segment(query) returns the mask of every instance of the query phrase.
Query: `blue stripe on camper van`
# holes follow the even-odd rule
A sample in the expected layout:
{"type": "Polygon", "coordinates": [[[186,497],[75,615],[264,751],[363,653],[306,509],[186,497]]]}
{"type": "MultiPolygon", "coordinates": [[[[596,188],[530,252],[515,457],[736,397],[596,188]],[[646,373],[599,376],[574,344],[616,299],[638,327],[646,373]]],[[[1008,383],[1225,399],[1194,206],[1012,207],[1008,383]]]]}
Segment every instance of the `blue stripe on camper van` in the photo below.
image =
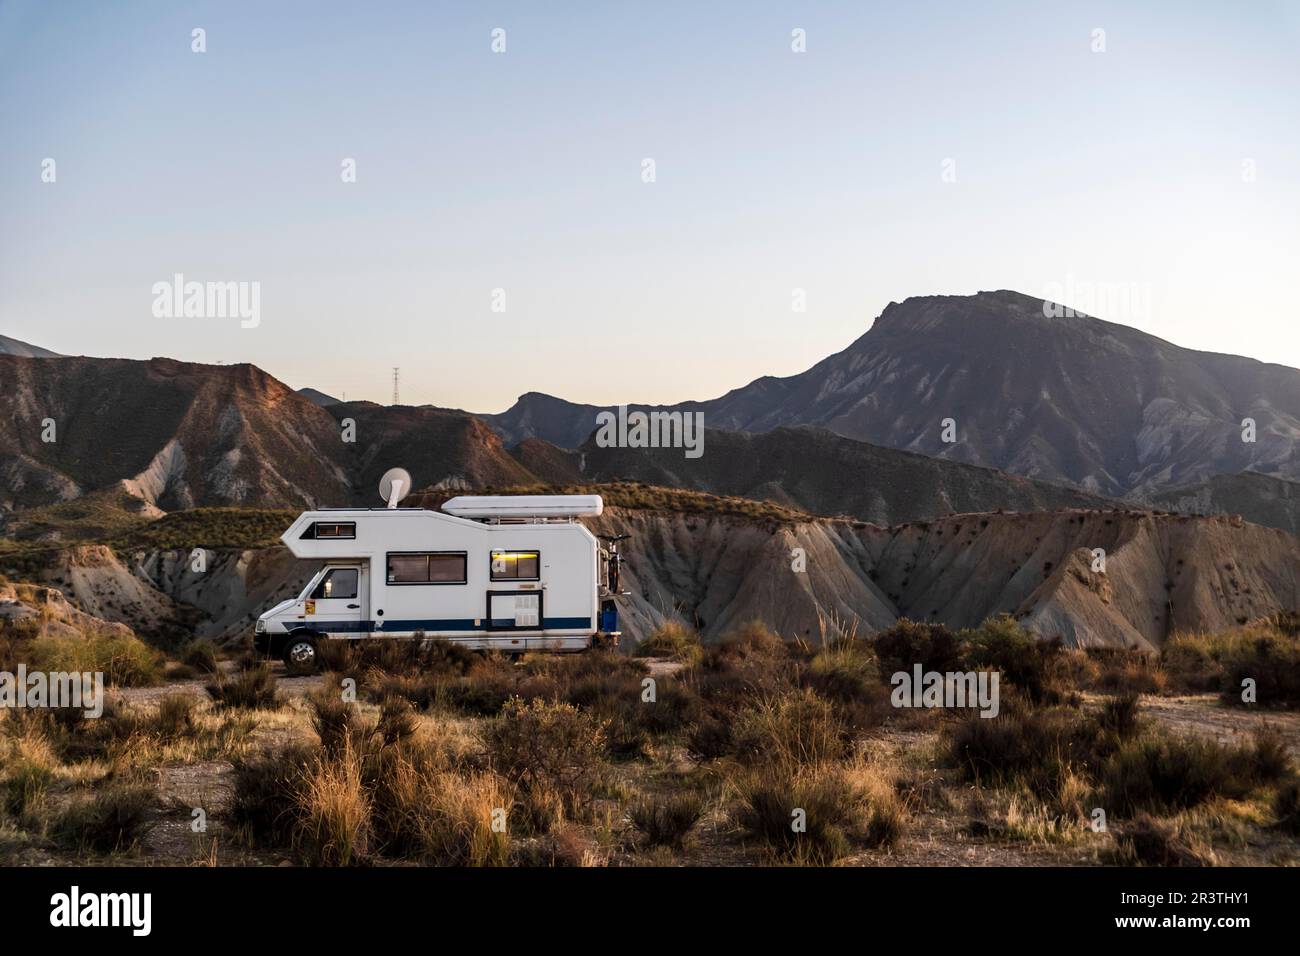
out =
{"type": "Polygon", "coordinates": [[[543,619],[543,627],[546,629],[564,629],[593,628],[593,623],[591,618],[585,617],[580,618],[576,617],[554,617],[543,619]]]}
{"type": "MultiPolygon", "coordinates": [[[[492,629],[470,619],[437,619],[393,620],[383,621],[350,621],[314,622],[304,625],[305,629],[320,633],[368,633],[428,631],[484,631],[492,629]]],[[[549,617],[543,619],[541,630],[592,628],[592,620],[587,617],[549,617]]],[[[502,619],[509,623],[493,624],[502,629],[515,629],[511,619],[502,619]]],[[[517,630],[532,630],[521,628],[517,630]]]]}

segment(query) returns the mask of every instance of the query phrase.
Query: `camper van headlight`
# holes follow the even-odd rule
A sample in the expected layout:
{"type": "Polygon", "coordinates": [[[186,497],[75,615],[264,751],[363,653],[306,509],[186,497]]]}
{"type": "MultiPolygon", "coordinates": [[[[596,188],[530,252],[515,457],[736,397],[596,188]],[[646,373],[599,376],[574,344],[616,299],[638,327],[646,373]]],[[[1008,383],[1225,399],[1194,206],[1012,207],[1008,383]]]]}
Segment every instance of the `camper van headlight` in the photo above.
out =
{"type": "Polygon", "coordinates": [[[264,633],[266,628],[265,621],[259,618],[256,622],[255,627],[255,633],[264,633]]]}

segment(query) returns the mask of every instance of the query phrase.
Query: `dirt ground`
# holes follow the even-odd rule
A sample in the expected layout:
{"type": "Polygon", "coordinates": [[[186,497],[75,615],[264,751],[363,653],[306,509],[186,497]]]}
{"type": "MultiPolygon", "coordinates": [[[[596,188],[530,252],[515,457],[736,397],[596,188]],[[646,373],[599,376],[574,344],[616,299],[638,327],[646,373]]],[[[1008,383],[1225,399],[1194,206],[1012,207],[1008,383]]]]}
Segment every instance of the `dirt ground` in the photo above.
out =
{"type": "Polygon", "coordinates": [[[1300,759],[1300,713],[1289,711],[1249,711],[1219,706],[1214,694],[1202,694],[1168,697],[1145,696],[1142,700],[1144,713],[1174,731],[1212,738],[1221,743],[1242,743],[1263,727],[1269,727],[1281,734],[1293,758],[1300,759]]]}
{"type": "MultiPolygon", "coordinates": [[[[134,854],[106,859],[80,859],[34,845],[9,850],[10,862],[25,865],[293,865],[288,855],[251,851],[231,833],[223,821],[233,793],[233,767],[228,760],[212,760],[183,765],[165,765],[156,769],[160,808],[157,819],[134,854]],[[205,816],[206,829],[195,832],[196,810],[205,816]]],[[[976,795],[949,784],[941,806],[912,806],[906,835],[894,849],[863,851],[842,862],[846,866],[1030,866],[1097,865],[1106,836],[1088,833],[1064,843],[999,838],[996,833],[971,833],[971,804],[976,795]]],[[[1176,731],[1226,742],[1246,740],[1264,724],[1282,733],[1294,758],[1300,760],[1300,714],[1285,712],[1259,714],[1224,708],[1212,694],[1142,698],[1144,714],[1176,731]]],[[[757,847],[746,846],[724,810],[717,806],[700,822],[687,852],[670,857],[616,851],[609,861],[616,865],[750,866],[767,862],[757,847]]],[[[279,689],[290,701],[281,711],[259,713],[250,745],[261,747],[312,738],[305,697],[325,682],[323,677],[286,677],[276,664],[279,689]]],[[[938,732],[931,726],[891,726],[874,732],[862,743],[865,749],[893,763],[938,772],[930,755],[938,732]]],[[[660,755],[654,766],[622,764],[617,771],[648,795],[672,792],[674,774],[693,771],[692,760],[682,750],[660,755]]],[[[1219,854],[1221,863],[1296,863],[1295,841],[1280,840],[1276,845],[1242,845],[1219,854]]],[[[183,680],[156,687],[118,690],[126,704],[155,707],[166,694],[183,694],[207,700],[203,680],[183,680]]],[[[679,663],[649,660],[651,674],[666,677],[680,668],[679,663]]],[[[1085,706],[1099,702],[1097,697],[1085,697],[1085,706]]]]}

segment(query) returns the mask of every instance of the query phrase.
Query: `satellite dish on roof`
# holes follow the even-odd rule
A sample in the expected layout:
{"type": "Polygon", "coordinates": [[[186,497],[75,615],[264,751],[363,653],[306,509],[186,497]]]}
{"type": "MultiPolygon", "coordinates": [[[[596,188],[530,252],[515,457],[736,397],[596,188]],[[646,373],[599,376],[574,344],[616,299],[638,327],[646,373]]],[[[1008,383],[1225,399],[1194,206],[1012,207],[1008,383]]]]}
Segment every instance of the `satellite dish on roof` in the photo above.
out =
{"type": "Polygon", "coordinates": [[[411,476],[405,469],[398,467],[387,470],[381,479],[379,489],[381,497],[387,504],[388,508],[396,508],[399,502],[409,494],[412,484],[411,476]]]}

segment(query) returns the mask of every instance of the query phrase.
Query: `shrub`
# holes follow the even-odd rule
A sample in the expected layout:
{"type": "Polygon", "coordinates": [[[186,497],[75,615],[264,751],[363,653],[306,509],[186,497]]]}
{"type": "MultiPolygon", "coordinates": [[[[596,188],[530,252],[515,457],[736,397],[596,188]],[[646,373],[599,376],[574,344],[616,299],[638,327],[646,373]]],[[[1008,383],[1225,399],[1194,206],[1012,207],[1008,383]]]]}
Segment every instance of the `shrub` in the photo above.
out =
{"type": "Polygon", "coordinates": [[[687,737],[687,750],[694,757],[701,760],[716,760],[734,753],[736,748],[732,722],[722,716],[714,714],[706,714],[698,719],[689,729],[687,737]]]}
{"type": "Polygon", "coordinates": [[[486,672],[481,674],[441,681],[435,685],[433,701],[437,704],[467,716],[493,716],[500,714],[507,701],[513,696],[512,680],[486,672]]]}
{"type": "Polygon", "coordinates": [[[821,697],[835,703],[839,711],[855,729],[865,729],[881,725],[890,712],[887,686],[881,683],[875,659],[864,642],[844,640],[829,644],[818,651],[801,674],[801,684],[811,689],[821,697]]]}
{"type": "Polygon", "coordinates": [[[493,815],[509,808],[514,797],[508,781],[492,773],[448,769],[434,751],[407,742],[383,747],[367,766],[367,778],[371,786],[372,826],[376,845],[382,852],[442,865],[501,865],[508,859],[509,839],[506,833],[493,828],[493,815]]]}
{"type": "Polygon", "coordinates": [[[947,763],[961,770],[963,778],[975,783],[1007,784],[1019,777],[1029,777],[1041,787],[1060,767],[1061,745],[1064,729],[1059,715],[1054,712],[1026,714],[1004,711],[995,718],[986,719],[973,715],[952,726],[948,733],[947,763]]]}
{"type": "Polygon", "coordinates": [[[0,737],[0,809],[23,825],[34,825],[36,815],[55,779],[55,773],[60,762],[55,738],[59,729],[49,714],[30,710],[9,712],[0,727],[5,737],[0,737]]]}
{"type": "Polygon", "coordinates": [[[865,844],[872,847],[893,846],[900,840],[905,828],[906,814],[900,801],[895,800],[878,803],[872,807],[862,837],[865,844]]]}
{"type": "Polygon", "coordinates": [[[153,722],[153,729],[165,740],[173,740],[193,734],[196,726],[194,716],[197,704],[194,698],[185,694],[167,694],[160,700],[157,714],[153,722]]]}
{"type": "Polygon", "coordinates": [[[275,679],[265,661],[257,661],[250,666],[240,669],[232,676],[218,674],[216,679],[206,684],[206,689],[217,706],[224,708],[239,707],[251,709],[278,709],[284,704],[283,697],[277,692],[275,679]]]}
{"type": "Polygon", "coordinates": [[[825,866],[846,855],[851,848],[849,834],[854,825],[853,796],[843,777],[831,772],[806,773],[792,772],[786,769],[770,769],[741,783],[737,822],[747,833],[763,842],[787,860],[825,866]]]}
{"type": "Polygon", "coordinates": [[[952,809],[953,803],[942,775],[936,770],[928,771],[913,767],[903,772],[894,784],[899,798],[909,803],[933,810],[948,811],[952,809]]]}
{"type": "Polygon", "coordinates": [[[1052,666],[1060,649],[1059,643],[1046,643],[1038,641],[1012,618],[1005,614],[985,621],[979,628],[963,632],[966,662],[971,669],[997,671],[1002,681],[1017,687],[1036,703],[1056,698],[1060,694],[1051,686],[1052,666]]]}
{"type": "Polygon", "coordinates": [[[571,703],[605,721],[607,747],[612,755],[626,757],[644,756],[650,752],[656,740],[688,727],[698,711],[698,699],[678,681],[667,676],[655,680],[653,699],[646,699],[643,681],[647,673],[638,662],[614,658],[622,663],[599,673],[586,672],[585,667],[572,675],[561,673],[551,675],[555,682],[549,691],[553,696],[571,703]]]}
{"type": "Polygon", "coordinates": [[[189,550],[197,540],[205,542],[208,547],[244,549],[277,546],[281,531],[297,517],[295,511],[228,507],[203,507],[174,512],[124,533],[113,544],[122,551],[149,550],[189,550]]]}
{"type": "Polygon", "coordinates": [[[1270,727],[1263,727],[1254,733],[1251,746],[1248,750],[1238,751],[1237,772],[1246,775],[1247,779],[1259,784],[1273,783],[1287,779],[1292,775],[1292,764],[1286,740],[1281,733],[1270,727]]]}
{"type": "Polygon", "coordinates": [[[960,669],[962,658],[962,648],[957,636],[944,625],[916,622],[903,618],[889,628],[876,635],[872,642],[881,675],[885,677],[901,671],[911,672],[918,662],[924,671],[936,671],[944,673],[960,669]]]}
{"type": "Polygon", "coordinates": [[[1273,621],[1261,622],[1213,634],[1183,634],[1171,638],[1162,649],[1163,664],[1182,686],[1195,690],[1219,689],[1225,704],[1242,705],[1242,680],[1249,678],[1255,681],[1257,704],[1266,707],[1295,707],[1300,704],[1300,640],[1285,627],[1275,626],[1278,620],[1285,625],[1289,619],[1280,616],[1273,621]]]}
{"type": "Polygon", "coordinates": [[[724,660],[730,659],[743,661],[752,658],[781,658],[786,656],[788,650],[785,644],[776,633],[759,620],[751,620],[733,629],[723,636],[716,646],[717,655],[724,660]]]}
{"type": "Polygon", "coordinates": [[[56,779],[50,756],[20,752],[8,761],[2,778],[3,788],[0,792],[3,802],[3,811],[21,823],[32,823],[37,809],[41,806],[48,791],[56,779]]]}
{"type": "Polygon", "coordinates": [[[961,771],[963,778],[978,783],[990,783],[1001,786],[1023,784],[1040,797],[1057,795],[1063,782],[1074,772],[1090,778],[1119,744],[1115,735],[1106,733],[1097,720],[1080,719],[1072,711],[1061,708],[1023,711],[1005,708],[997,717],[985,719],[973,714],[947,728],[946,762],[961,771]]]}
{"type": "Polygon", "coordinates": [[[103,673],[105,681],[110,685],[134,687],[156,685],[162,681],[165,660],[160,653],[129,633],[113,632],[93,632],[78,636],[50,636],[38,638],[31,643],[29,667],[34,670],[103,673]]]}
{"type": "Polygon", "coordinates": [[[1279,788],[1275,796],[1273,810],[1276,819],[1275,826],[1285,832],[1295,835],[1300,836],[1300,781],[1291,780],[1279,788]]]}
{"type": "Polygon", "coordinates": [[[854,839],[870,847],[892,846],[900,840],[904,832],[908,815],[905,802],[900,795],[901,789],[899,778],[878,763],[860,758],[845,765],[841,772],[852,793],[857,821],[852,835],[854,839]]]}
{"type": "Polygon", "coordinates": [[[1228,705],[1243,706],[1243,684],[1247,679],[1254,680],[1256,704],[1264,707],[1293,708],[1300,706],[1300,640],[1279,634],[1270,634],[1257,637],[1252,641],[1237,648],[1225,661],[1221,698],[1228,705]]]}
{"type": "Polygon", "coordinates": [[[219,662],[216,648],[212,641],[205,639],[197,639],[187,644],[180,656],[181,663],[199,673],[206,674],[216,674],[219,669],[219,662]]]}
{"type": "Polygon", "coordinates": [[[382,699],[380,717],[375,730],[385,745],[400,744],[415,735],[419,725],[419,721],[410,702],[401,697],[392,696],[382,699]]]}
{"type": "Polygon", "coordinates": [[[533,809],[559,802],[565,812],[577,813],[589,803],[592,787],[599,775],[606,739],[606,723],[570,704],[535,699],[529,703],[513,697],[486,732],[485,737],[494,767],[523,789],[525,796],[534,798],[533,809]]]}
{"type": "Polygon", "coordinates": [[[164,695],[155,709],[142,705],[126,707],[118,696],[105,696],[102,715],[97,719],[87,719],[82,710],[74,708],[52,709],[41,716],[48,719],[47,733],[64,763],[98,760],[144,766],[169,759],[196,760],[224,758],[241,749],[256,724],[250,715],[229,715],[213,721],[200,720],[197,716],[198,702],[192,695],[173,693],[164,695]]]}
{"type": "Polygon", "coordinates": [[[187,665],[179,662],[174,662],[167,665],[164,672],[164,678],[166,682],[184,681],[193,680],[200,676],[199,672],[187,665]]]}
{"type": "Polygon", "coordinates": [[[314,752],[301,744],[270,750],[233,760],[233,794],[229,811],[232,822],[237,826],[244,828],[255,843],[274,847],[285,846],[291,843],[298,818],[298,792],[312,762],[314,752]]]}
{"type": "Polygon", "coordinates": [[[1124,862],[1147,866],[1170,867],[1204,866],[1211,865],[1212,859],[1189,843],[1182,835],[1176,825],[1158,820],[1145,813],[1141,813],[1118,831],[1117,838],[1121,858],[1124,862]]]}
{"type": "Polygon", "coordinates": [[[365,642],[345,640],[322,640],[317,642],[317,653],[321,671],[328,673],[354,675],[360,672],[360,652],[365,642]]]}
{"type": "Polygon", "coordinates": [[[532,697],[542,697],[553,700],[564,700],[584,709],[595,708],[610,698],[634,694],[639,696],[641,681],[648,672],[643,661],[610,654],[585,654],[581,655],[540,655],[526,657],[520,670],[519,697],[527,690],[532,697]]]}
{"type": "Polygon", "coordinates": [[[440,773],[430,783],[431,800],[425,809],[427,815],[421,831],[420,854],[423,859],[451,866],[502,866],[508,864],[510,843],[507,831],[494,828],[494,815],[508,811],[513,798],[512,790],[507,781],[495,774],[486,772],[440,773]]]}
{"type": "Polygon", "coordinates": [[[434,750],[425,747],[396,745],[383,747],[371,756],[366,768],[368,778],[372,781],[371,794],[372,830],[377,851],[392,856],[418,855],[422,851],[432,798],[429,782],[443,767],[434,750]]]}
{"type": "Polygon", "coordinates": [[[1285,636],[1295,638],[1300,637],[1300,610],[1291,610],[1287,611],[1279,611],[1255,623],[1275,630],[1285,636]]]}
{"type": "Polygon", "coordinates": [[[604,745],[604,725],[571,704],[535,699],[528,703],[517,697],[507,702],[503,712],[486,734],[488,745],[495,761],[507,775],[527,785],[547,781],[569,784],[589,776],[600,760],[604,745]]]}
{"type": "Polygon", "coordinates": [[[300,825],[295,834],[295,845],[310,865],[345,866],[363,861],[367,855],[370,830],[370,797],[363,784],[360,752],[345,737],[342,749],[334,755],[320,754],[305,772],[296,794],[300,825]]]}
{"type": "Polygon", "coordinates": [[[635,700],[635,717],[637,725],[654,737],[675,733],[689,727],[699,712],[700,701],[686,686],[670,678],[657,680],[655,701],[643,701],[640,693],[641,685],[637,683],[638,693],[633,699],[623,698],[624,705],[635,700]]]}
{"type": "Polygon", "coordinates": [[[1284,755],[1279,761],[1277,743],[1265,737],[1257,738],[1252,747],[1228,746],[1206,739],[1170,736],[1149,736],[1125,743],[1111,758],[1104,769],[1103,786],[1107,804],[1122,812],[1135,813],[1144,810],[1157,813],[1193,807],[1214,797],[1242,798],[1259,785],[1275,781],[1289,769],[1284,755]]]}
{"type": "Polygon", "coordinates": [[[749,703],[754,696],[774,696],[790,692],[798,686],[804,663],[792,657],[787,646],[779,642],[772,644],[743,641],[725,641],[707,648],[700,664],[680,675],[683,684],[702,700],[712,713],[733,715],[749,703]]]}
{"type": "Polygon", "coordinates": [[[1081,658],[1087,669],[1086,679],[1079,679],[1076,675],[1075,685],[1088,687],[1110,693],[1162,694],[1169,686],[1168,674],[1160,656],[1135,649],[1100,647],[1068,652],[1062,655],[1063,661],[1081,658]]]}
{"type": "Polygon", "coordinates": [[[1162,666],[1179,689],[1190,691],[1219,690],[1222,684],[1224,670],[1223,665],[1223,654],[1226,648],[1227,635],[1175,634],[1167,638],[1161,648],[1160,657],[1162,666]]]}
{"type": "MultiPolygon", "coordinates": [[[[788,697],[820,699],[811,688],[817,681],[806,662],[793,656],[790,649],[768,632],[753,630],[731,635],[719,645],[708,648],[700,665],[682,676],[682,685],[692,698],[690,710],[686,717],[687,745],[690,752],[701,759],[714,759],[747,750],[755,752],[763,747],[763,742],[755,739],[758,729],[743,741],[738,732],[740,724],[746,720],[756,724],[760,717],[755,710],[778,710],[777,702],[788,697]]],[[[851,717],[857,716],[854,706],[841,704],[838,709],[851,717]]]]}
{"type": "Polygon", "coordinates": [[[388,697],[402,697],[419,710],[443,708],[470,716],[492,716],[498,714],[504,704],[515,692],[517,677],[514,666],[500,658],[475,655],[465,658],[458,656],[464,649],[450,650],[456,646],[440,642],[432,644],[430,652],[431,670],[408,673],[390,674],[377,668],[369,670],[364,678],[369,699],[381,702],[388,697]]]}
{"type": "Polygon", "coordinates": [[[322,641],[319,648],[323,669],[336,673],[358,676],[369,669],[384,675],[411,677],[445,677],[466,675],[482,661],[482,655],[461,645],[446,640],[426,638],[421,631],[409,639],[388,639],[378,638],[359,642],[345,641],[322,641]]]}
{"type": "Polygon", "coordinates": [[[697,663],[704,654],[698,633],[680,621],[672,620],[665,620],[649,635],[637,644],[634,654],[638,657],[668,658],[684,662],[690,665],[697,663]]]}
{"type": "Polygon", "coordinates": [[[737,756],[749,763],[769,762],[791,767],[810,766],[837,761],[846,757],[852,744],[847,725],[831,703],[805,689],[794,693],[756,699],[738,716],[734,736],[737,756]]]}
{"type": "Polygon", "coordinates": [[[517,866],[542,867],[591,867],[603,865],[605,861],[599,844],[585,828],[572,824],[562,824],[541,838],[517,846],[512,856],[512,863],[517,866]]]}
{"type": "Polygon", "coordinates": [[[85,799],[78,800],[63,811],[53,824],[52,835],[57,843],[80,851],[102,854],[124,852],[133,849],[147,828],[149,816],[155,800],[153,788],[138,782],[115,783],[85,799]]]}
{"type": "Polygon", "coordinates": [[[509,782],[492,773],[453,767],[442,752],[407,735],[385,745],[380,732],[356,740],[352,734],[340,733],[338,751],[294,746],[235,761],[235,785],[230,818],[260,845],[293,848],[305,862],[321,865],[347,865],[367,862],[379,854],[440,865],[501,865],[509,856],[509,835],[493,826],[499,813],[507,812],[515,796],[509,782]]]}
{"type": "Polygon", "coordinates": [[[437,700],[443,683],[440,678],[431,675],[426,677],[412,676],[385,676],[366,686],[367,697],[372,700],[403,699],[414,708],[423,711],[431,709],[437,700]]]}
{"type": "Polygon", "coordinates": [[[633,825],[643,836],[649,846],[669,846],[679,850],[683,848],[690,833],[702,817],[705,809],[703,799],[697,792],[685,791],[662,799],[642,798],[634,802],[629,809],[629,817],[633,825]]]}
{"type": "Polygon", "coordinates": [[[350,744],[355,748],[361,745],[364,734],[359,711],[355,704],[343,700],[340,688],[336,685],[311,694],[308,699],[311,712],[311,721],[325,754],[331,757],[339,756],[350,744]]]}
{"type": "Polygon", "coordinates": [[[1120,739],[1128,739],[1134,736],[1140,727],[1139,709],[1139,697],[1137,693],[1131,692],[1110,697],[1104,701],[1097,717],[1097,721],[1102,730],[1113,734],[1120,739]]]}

